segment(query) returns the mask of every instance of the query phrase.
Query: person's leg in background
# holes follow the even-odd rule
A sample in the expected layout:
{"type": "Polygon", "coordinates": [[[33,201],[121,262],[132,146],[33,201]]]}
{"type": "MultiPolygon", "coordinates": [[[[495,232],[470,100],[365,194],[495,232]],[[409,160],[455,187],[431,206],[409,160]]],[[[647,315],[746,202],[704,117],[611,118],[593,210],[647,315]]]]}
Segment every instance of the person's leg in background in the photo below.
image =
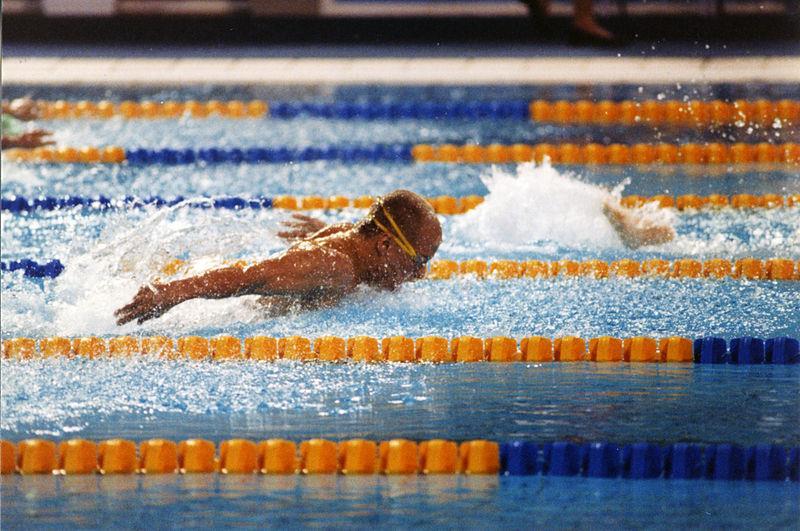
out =
{"type": "Polygon", "coordinates": [[[593,15],[593,0],[573,0],[573,16],[571,40],[574,42],[582,42],[588,44],[610,44],[614,42],[615,38],[614,34],[598,24],[593,15]]]}
{"type": "MultiPolygon", "coordinates": [[[[615,35],[597,23],[593,15],[593,0],[573,0],[573,19],[571,27],[570,42],[577,44],[604,45],[613,44],[615,40],[615,35]]],[[[550,8],[550,0],[523,0],[528,7],[529,16],[534,23],[541,24],[549,16],[550,8]]]]}

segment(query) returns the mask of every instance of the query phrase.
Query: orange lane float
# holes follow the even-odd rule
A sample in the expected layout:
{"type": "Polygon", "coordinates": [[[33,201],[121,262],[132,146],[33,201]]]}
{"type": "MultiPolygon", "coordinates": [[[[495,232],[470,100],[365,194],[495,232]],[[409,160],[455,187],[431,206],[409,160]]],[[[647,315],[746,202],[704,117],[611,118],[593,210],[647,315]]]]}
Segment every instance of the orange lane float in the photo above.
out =
{"type": "Polygon", "coordinates": [[[136,472],[138,468],[137,463],[136,447],[133,441],[122,439],[113,439],[104,441],[99,444],[98,461],[100,472],[104,474],[128,474],[136,472]]]}
{"type": "MultiPolygon", "coordinates": [[[[715,142],[704,144],[690,142],[682,144],[661,143],[657,144],[634,144],[630,145],[615,143],[609,144],[589,143],[581,145],[571,143],[553,144],[515,144],[511,145],[493,144],[482,146],[472,144],[464,145],[444,144],[440,145],[418,144],[411,148],[411,158],[416,162],[487,164],[521,163],[534,161],[540,163],[547,157],[553,163],[569,165],[617,165],[640,164],[672,165],[677,164],[702,165],[735,165],[755,163],[764,164],[797,164],[800,150],[797,143],[740,143],[726,144],[715,142]]],[[[676,119],[686,114],[674,110],[676,119]]]]}
{"type": "Polygon", "coordinates": [[[172,441],[163,439],[151,439],[140,444],[139,451],[139,469],[142,473],[151,474],[168,474],[177,472],[179,467],[178,456],[178,449],[177,444],[172,441]]]}
{"type": "Polygon", "coordinates": [[[580,100],[572,101],[561,100],[553,102],[545,100],[535,100],[529,103],[529,113],[531,120],[542,123],[579,124],[623,124],[627,125],[640,124],[701,128],[710,127],[756,125],[763,127],[774,127],[777,119],[782,124],[792,125],[800,122],[800,102],[787,99],[772,101],[762,99],[753,101],[739,100],[732,102],[717,100],[708,101],[696,100],[683,101],[677,100],[626,100],[621,102],[580,100]]]}
{"type": "Polygon", "coordinates": [[[269,439],[258,444],[258,451],[259,469],[261,473],[268,474],[284,475],[296,473],[297,467],[297,449],[294,442],[282,439],[269,439]]]}
{"type": "Polygon", "coordinates": [[[236,119],[247,118],[261,118],[269,113],[269,104],[262,100],[253,100],[249,101],[235,100],[226,101],[212,100],[201,102],[193,100],[183,101],[170,100],[152,101],[148,100],[138,101],[127,100],[117,103],[105,100],[96,102],[84,100],[72,102],[62,100],[52,101],[41,100],[36,103],[43,119],[73,119],[80,118],[109,119],[117,116],[127,119],[174,119],[186,115],[195,118],[202,118],[217,116],[236,119]]]}
{"type": "Polygon", "coordinates": [[[419,451],[417,442],[402,439],[393,439],[393,440],[381,442],[379,446],[380,462],[380,472],[389,475],[399,475],[416,474],[419,469],[419,451]]]}
{"type": "Polygon", "coordinates": [[[68,475],[91,474],[206,474],[210,473],[286,475],[293,474],[390,475],[433,474],[496,474],[500,472],[500,448],[497,442],[480,439],[463,441],[460,445],[453,441],[437,439],[418,442],[402,439],[393,439],[379,442],[365,439],[351,439],[338,442],[320,438],[302,441],[298,444],[288,440],[275,438],[261,441],[242,439],[225,440],[220,443],[218,457],[214,442],[201,439],[190,439],[177,442],[165,439],[144,440],[137,446],[135,442],[122,439],[103,440],[98,443],[82,439],[73,439],[57,442],[41,439],[27,439],[16,444],[0,439],[0,461],[2,474],[61,474],[68,475]]]}
{"type": "Polygon", "coordinates": [[[178,465],[180,473],[208,473],[217,471],[216,452],[213,442],[202,439],[188,439],[190,440],[181,441],[178,446],[178,465]]]}

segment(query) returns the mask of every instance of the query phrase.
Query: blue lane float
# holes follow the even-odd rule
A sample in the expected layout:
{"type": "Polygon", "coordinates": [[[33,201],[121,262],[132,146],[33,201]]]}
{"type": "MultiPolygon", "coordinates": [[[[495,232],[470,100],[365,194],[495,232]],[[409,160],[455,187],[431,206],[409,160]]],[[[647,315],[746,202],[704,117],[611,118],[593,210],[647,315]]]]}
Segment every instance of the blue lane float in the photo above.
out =
{"type": "Polygon", "coordinates": [[[620,462],[621,448],[615,444],[603,443],[593,443],[588,446],[584,469],[584,474],[588,477],[615,478],[619,476],[620,472],[620,462]]]}
{"type": "Polygon", "coordinates": [[[703,445],[680,443],[664,446],[652,443],[642,442],[620,445],[606,442],[578,443],[563,441],[541,444],[524,441],[511,441],[500,444],[500,474],[512,476],[546,475],[555,476],[578,476],[603,478],[648,479],[677,479],[681,480],[704,479],[713,480],[798,481],[797,463],[800,449],[767,444],[761,444],[746,448],[731,444],[703,445]]]}
{"type": "Polygon", "coordinates": [[[580,474],[582,466],[583,456],[585,449],[582,445],[570,442],[557,442],[544,445],[542,449],[543,465],[542,469],[546,475],[555,476],[575,476],[580,474]]]}
{"type": "Polygon", "coordinates": [[[730,363],[739,364],[759,364],[764,362],[765,354],[764,343],[762,339],[751,337],[734,338],[730,343],[730,363]]]}
{"type": "Polygon", "coordinates": [[[705,453],[705,460],[706,464],[705,475],[706,479],[725,480],[739,480],[744,479],[747,468],[747,454],[743,448],[736,445],[728,444],[722,444],[707,446],[705,453]]]}
{"type": "Polygon", "coordinates": [[[718,364],[725,363],[728,359],[726,342],[723,338],[715,337],[696,338],[693,343],[694,359],[695,363],[710,364],[718,364]]]}
{"type": "Polygon", "coordinates": [[[703,473],[703,455],[701,447],[695,444],[679,443],[670,446],[665,453],[664,471],[666,476],[675,479],[698,479],[702,477],[703,473]]]}
{"type": "Polygon", "coordinates": [[[623,477],[630,479],[650,479],[659,477],[662,473],[664,468],[662,448],[657,445],[648,443],[636,443],[634,444],[625,446],[622,453],[623,459],[623,477]]]}
{"type": "Polygon", "coordinates": [[[778,364],[795,364],[800,363],[800,340],[788,337],[780,337],[768,339],[765,344],[765,363],[778,364]]]}
{"type": "Polygon", "coordinates": [[[60,260],[55,259],[45,263],[39,263],[30,259],[22,259],[20,260],[14,260],[6,262],[0,262],[0,271],[7,271],[11,272],[18,271],[23,271],[25,277],[32,278],[56,278],[65,270],[64,266],[60,260]]]}
{"type": "Polygon", "coordinates": [[[191,148],[178,149],[168,148],[157,149],[135,148],[126,150],[126,161],[132,165],[148,165],[152,164],[175,165],[182,165],[199,163],[208,164],[234,163],[235,164],[288,163],[297,162],[332,161],[348,163],[408,163],[412,161],[412,144],[377,144],[375,145],[311,146],[302,148],[290,147],[260,147],[238,148],[208,147],[195,149],[191,148]]]}
{"type": "Polygon", "coordinates": [[[758,481],[780,481],[787,477],[788,469],[787,455],[785,449],[781,447],[764,444],[751,447],[748,450],[747,465],[747,479],[758,481]]]}
{"type": "Polygon", "coordinates": [[[800,481],[800,447],[795,447],[790,450],[789,455],[789,461],[788,465],[789,473],[789,479],[794,482],[800,481]]]}
{"type": "Polygon", "coordinates": [[[741,365],[774,364],[779,365],[800,363],[800,343],[796,338],[784,337],[771,338],[766,340],[750,336],[744,336],[731,339],[728,344],[724,338],[716,337],[705,337],[695,339],[693,343],[694,349],[694,362],[700,364],[722,364],[727,363],[741,365]]]}
{"type": "Polygon", "coordinates": [[[523,100],[495,101],[433,102],[429,101],[389,102],[286,102],[276,101],[269,104],[269,118],[291,119],[301,117],[348,120],[386,120],[409,119],[429,120],[440,119],[468,120],[481,119],[502,119],[526,121],[530,120],[529,101],[523,100]]]}

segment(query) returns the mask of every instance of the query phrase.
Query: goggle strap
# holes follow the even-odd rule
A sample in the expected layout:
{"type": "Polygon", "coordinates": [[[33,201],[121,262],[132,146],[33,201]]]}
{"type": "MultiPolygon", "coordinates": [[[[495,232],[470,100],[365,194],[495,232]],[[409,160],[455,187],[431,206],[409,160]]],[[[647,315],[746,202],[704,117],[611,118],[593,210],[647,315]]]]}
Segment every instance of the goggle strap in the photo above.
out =
{"type": "Polygon", "coordinates": [[[381,207],[384,214],[396,233],[390,230],[376,219],[374,219],[375,223],[381,230],[392,238],[402,250],[412,258],[416,258],[417,254],[414,248],[407,239],[391,215],[382,207],[381,207]]]}

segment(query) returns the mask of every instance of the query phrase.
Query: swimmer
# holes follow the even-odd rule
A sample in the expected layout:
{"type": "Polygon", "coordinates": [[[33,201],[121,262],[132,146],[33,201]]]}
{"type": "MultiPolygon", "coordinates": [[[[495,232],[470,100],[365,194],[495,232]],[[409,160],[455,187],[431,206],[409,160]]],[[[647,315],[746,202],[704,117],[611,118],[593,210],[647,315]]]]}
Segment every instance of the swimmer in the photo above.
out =
{"type": "Polygon", "coordinates": [[[322,307],[334,304],[361,284],[392,291],[404,282],[425,277],[427,264],[439,247],[442,237],[441,226],[434,210],[424,198],[410,191],[397,190],[377,200],[364,218],[355,224],[345,223],[325,227],[323,223],[306,216],[298,216],[287,231],[280,233],[282,237],[297,241],[281,254],[245,268],[225,267],[187,278],[166,283],[155,282],[140,288],[133,301],[115,312],[119,326],[135,320],[140,324],[147,320],[158,317],[182,302],[197,298],[223,298],[247,295],[277,296],[295,300],[307,308],[322,307]]]}
{"type": "MultiPolygon", "coordinates": [[[[119,326],[134,320],[140,323],[160,316],[176,305],[195,298],[215,299],[248,295],[261,295],[273,299],[278,307],[287,302],[296,307],[310,309],[333,305],[361,284],[392,291],[404,282],[424,278],[427,265],[442,241],[442,229],[434,210],[424,198],[408,190],[397,190],[377,200],[363,219],[355,224],[345,223],[327,226],[322,221],[297,213],[293,222],[286,223],[288,229],[277,234],[283,238],[295,242],[283,253],[246,268],[232,266],[214,270],[195,276],[166,283],[154,282],[141,288],[131,302],[115,312],[119,326]]],[[[630,210],[609,199],[604,206],[604,212],[624,243],[631,248],[664,243],[675,237],[671,226],[655,224],[639,218],[630,210]]]]}
{"type": "Polygon", "coordinates": [[[23,131],[22,121],[30,121],[40,117],[39,105],[29,98],[19,98],[10,102],[2,101],[2,149],[15,148],[34,148],[55,143],[47,138],[52,132],[41,129],[35,129],[31,131],[23,131]]]}

